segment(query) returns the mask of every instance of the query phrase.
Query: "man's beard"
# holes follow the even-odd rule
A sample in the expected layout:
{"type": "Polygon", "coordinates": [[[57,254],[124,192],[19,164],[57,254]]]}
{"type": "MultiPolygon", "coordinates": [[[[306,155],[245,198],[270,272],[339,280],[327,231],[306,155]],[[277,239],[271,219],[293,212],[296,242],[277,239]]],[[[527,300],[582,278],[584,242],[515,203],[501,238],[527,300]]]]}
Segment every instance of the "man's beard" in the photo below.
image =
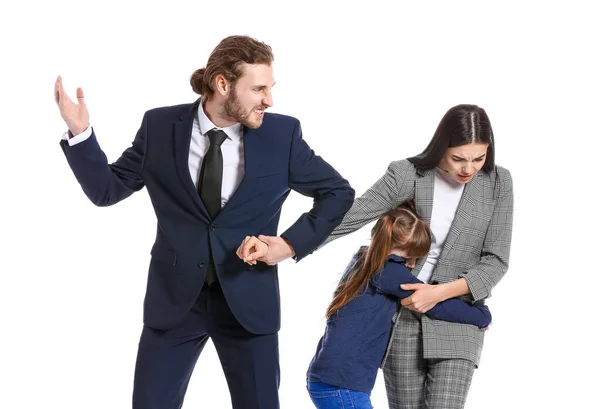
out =
{"type": "Polygon", "coordinates": [[[240,123],[245,126],[252,129],[258,128],[262,123],[262,119],[257,123],[250,123],[250,117],[254,110],[247,113],[245,113],[243,108],[239,102],[236,93],[235,89],[232,89],[228,98],[225,103],[224,108],[224,116],[228,119],[233,120],[240,123]]]}

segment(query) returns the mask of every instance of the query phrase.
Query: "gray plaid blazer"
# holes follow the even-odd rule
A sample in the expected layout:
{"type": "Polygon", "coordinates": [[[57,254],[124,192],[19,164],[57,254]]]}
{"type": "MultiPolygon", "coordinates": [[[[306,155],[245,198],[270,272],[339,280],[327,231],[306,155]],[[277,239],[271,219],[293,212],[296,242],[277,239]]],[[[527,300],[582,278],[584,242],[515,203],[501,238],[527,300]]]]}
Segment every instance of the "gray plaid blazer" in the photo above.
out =
{"type": "MultiPolygon", "coordinates": [[[[432,284],[446,283],[463,277],[468,284],[471,294],[461,297],[466,301],[481,303],[490,296],[493,288],[508,270],[512,229],[513,209],[513,198],[512,179],[508,170],[498,166],[489,174],[479,171],[466,185],[441,254],[431,279],[432,284]]],[[[414,200],[417,213],[430,224],[433,201],[435,170],[419,171],[407,159],[390,163],[385,175],[360,197],[356,199],[339,226],[332,232],[323,245],[358,229],[378,218],[387,211],[406,201],[414,200]]],[[[422,314],[423,348],[425,359],[458,358],[467,359],[478,365],[484,340],[484,331],[476,326],[435,320],[422,314]]],[[[412,273],[417,276],[427,258],[419,258],[412,273]]]]}

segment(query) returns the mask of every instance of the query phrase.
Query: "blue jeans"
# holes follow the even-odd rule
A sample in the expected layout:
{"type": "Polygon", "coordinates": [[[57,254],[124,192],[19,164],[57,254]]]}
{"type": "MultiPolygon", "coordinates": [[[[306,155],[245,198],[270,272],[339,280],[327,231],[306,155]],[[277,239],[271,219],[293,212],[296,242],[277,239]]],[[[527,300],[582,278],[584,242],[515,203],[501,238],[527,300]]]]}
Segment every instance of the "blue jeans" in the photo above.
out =
{"type": "Polygon", "coordinates": [[[313,402],[317,409],[373,409],[369,394],[352,390],[341,388],[325,383],[320,382],[308,381],[307,386],[308,392],[313,402]]]}

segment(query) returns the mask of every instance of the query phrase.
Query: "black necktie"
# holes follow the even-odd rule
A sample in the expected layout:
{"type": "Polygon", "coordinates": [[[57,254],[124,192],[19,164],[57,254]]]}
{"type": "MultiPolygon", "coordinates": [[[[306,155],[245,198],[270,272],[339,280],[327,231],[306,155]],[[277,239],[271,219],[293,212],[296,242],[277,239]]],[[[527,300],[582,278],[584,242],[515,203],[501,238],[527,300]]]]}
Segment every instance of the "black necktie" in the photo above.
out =
{"type": "Polygon", "coordinates": [[[222,130],[212,129],[207,134],[210,140],[210,146],[203,160],[198,186],[198,191],[203,202],[212,220],[217,216],[221,209],[221,192],[223,172],[223,161],[221,145],[228,136],[222,130]]]}
{"type": "MultiPolygon", "coordinates": [[[[217,216],[221,209],[221,192],[223,172],[223,161],[221,145],[228,136],[222,130],[212,129],[207,134],[210,140],[210,146],[203,160],[198,186],[198,192],[212,220],[217,216]]],[[[211,251],[210,260],[207,267],[206,283],[210,286],[218,280],[213,261],[211,251]]]]}

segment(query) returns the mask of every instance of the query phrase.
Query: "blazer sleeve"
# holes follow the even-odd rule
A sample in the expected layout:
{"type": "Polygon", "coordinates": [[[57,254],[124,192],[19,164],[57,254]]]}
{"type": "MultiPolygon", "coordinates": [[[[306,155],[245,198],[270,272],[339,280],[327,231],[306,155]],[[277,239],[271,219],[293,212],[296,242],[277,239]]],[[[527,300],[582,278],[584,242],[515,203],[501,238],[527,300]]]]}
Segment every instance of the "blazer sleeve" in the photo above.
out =
{"type": "Polygon", "coordinates": [[[320,244],[341,221],[344,215],[351,206],[355,193],[347,181],[330,165],[313,151],[303,139],[300,123],[296,122],[293,132],[290,151],[288,183],[290,188],[302,194],[313,198],[313,206],[311,210],[301,215],[299,219],[281,235],[290,242],[296,254],[295,258],[297,262],[310,253],[320,244]]]}
{"type": "Polygon", "coordinates": [[[381,216],[382,214],[406,201],[414,199],[415,185],[415,170],[413,165],[407,160],[390,162],[385,174],[370,188],[360,197],[356,199],[342,221],[333,231],[323,244],[324,245],[336,239],[353,232],[381,216]]]}
{"type": "Polygon", "coordinates": [[[498,171],[499,183],[498,187],[499,191],[492,216],[485,236],[480,261],[459,276],[466,280],[474,301],[479,301],[489,297],[494,286],[501,280],[508,268],[511,243],[513,215],[513,184],[510,172],[500,167],[498,171]]]}
{"type": "Polygon", "coordinates": [[[106,156],[100,147],[94,131],[88,139],[71,147],[66,140],[60,140],[61,147],[76,178],[87,197],[97,206],[111,206],[143,188],[144,184],[142,176],[146,151],[147,137],[147,112],[132,144],[120,157],[115,163],[109,164],[106,156]]]}

